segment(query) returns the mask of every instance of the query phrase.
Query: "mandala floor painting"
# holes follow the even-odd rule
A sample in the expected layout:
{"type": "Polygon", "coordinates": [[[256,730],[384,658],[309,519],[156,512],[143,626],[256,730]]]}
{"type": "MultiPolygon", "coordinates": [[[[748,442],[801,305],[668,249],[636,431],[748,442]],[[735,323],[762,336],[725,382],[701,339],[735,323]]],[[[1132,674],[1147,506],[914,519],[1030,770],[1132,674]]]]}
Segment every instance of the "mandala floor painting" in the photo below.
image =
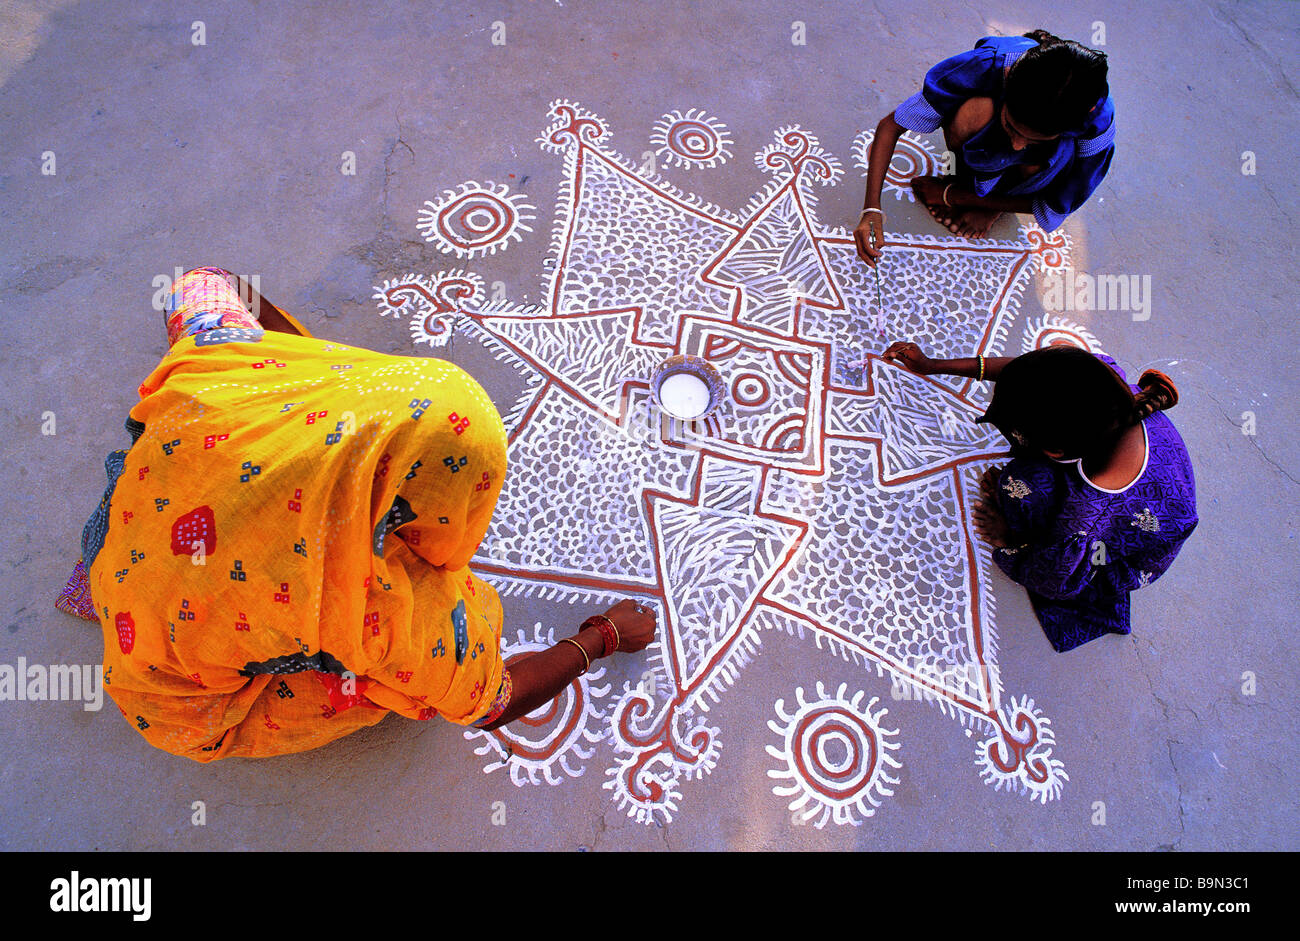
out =
{"type": "MultiPolygon", "coordinates": [[[[981,471],[1006,452],[997,432],[973,423],[987,401],[986,389],[952,377],[919,378],[878,357],[889,341],[908,337],[934,351],[1008,356],[1061,338],[1097,350],[1087,330],[1048,317],[1027,323],[1019,301],[1034,272],[1068,266],[1068,239],[1030,226],[1003,241],[889,233],[881,273],[887,311],[876,310],[874,274],[856,258],[851,232],[819,221],[816,192],[844,178],[842,163],[799,126],[780,128],[754,158],[771,181],[741,209],[710,206],[618,153],[606,121],[574,102],[556,101],[538,144],[563,162],[543,305],[525,306],[485,298],[483,276],[462,269],[392,278],[376,288],[381,315],[407,319],[415,343],[446,344],[454,331],[471,336],[517,373],[525,390],[504,409],[512,469],[529,467],[528,483],[505,487],[475,569],[503,593],[599,605],[630,596],[657,608],[660,630],[641,682],[616,688],[595,668],[544,709],[495,733],[467,732],[488,773],[506,768],[515,785],[559,784],[603,766],[612,800],[639,822],[667,821],[726,753],[709,708],[723,696],[746,696],[743,674],[771,630],[812,642],[763,730],[773,799],[814,825],[859,825],[884,806],[905,769],[906,737],[883,706],[892,687],[932,701],[974,740],[972,774],[1046,804],[1068,781],[1049,722],[1026,693],[1008,694],[999,675],[989,554],[967,522],[981,471]],[[679,352],[704,356],[723,374],[729,398],[706,422],[668,421],[655,410],[647,381],[659,362],[679,352]],[[827,656],[861,665],[860,682],[831,688],[816,673],[827,656]]],[[[503,185],[467,182],[426,204],[417,228],[444,253],[481,263],[528,235],[535,208],[503,185]]],[[[648,139],[667,175],[717,174],[741,147],[719,119],[695,109],[669,112],[627,150],[640,155],[648,139]]],[[[906,180],[940,165],[931,144],[907,136],[886,182],[896,198],[911,198],[906,180]]],[[[554,642],[539,624],[530,631],[507,628],[506,657],[554,642]]],[[[866,131],[855,145],[856,166],[865,173],[866,131]]]]}

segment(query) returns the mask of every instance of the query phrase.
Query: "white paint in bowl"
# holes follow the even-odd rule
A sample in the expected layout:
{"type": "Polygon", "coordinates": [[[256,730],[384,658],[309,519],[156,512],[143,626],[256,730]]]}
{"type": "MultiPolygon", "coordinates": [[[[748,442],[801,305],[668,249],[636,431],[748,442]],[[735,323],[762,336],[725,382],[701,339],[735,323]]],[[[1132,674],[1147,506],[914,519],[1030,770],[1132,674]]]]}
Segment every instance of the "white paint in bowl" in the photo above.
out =
{"type": "Polygon", "coordinates": [[[708,385],[701,378],[686,372],[678,372],[666,376],[660,383],[658,389],[658,398],[665,411],[680,419],[689,420],[701,417],[709,410],[710,396],[708,385]]]}

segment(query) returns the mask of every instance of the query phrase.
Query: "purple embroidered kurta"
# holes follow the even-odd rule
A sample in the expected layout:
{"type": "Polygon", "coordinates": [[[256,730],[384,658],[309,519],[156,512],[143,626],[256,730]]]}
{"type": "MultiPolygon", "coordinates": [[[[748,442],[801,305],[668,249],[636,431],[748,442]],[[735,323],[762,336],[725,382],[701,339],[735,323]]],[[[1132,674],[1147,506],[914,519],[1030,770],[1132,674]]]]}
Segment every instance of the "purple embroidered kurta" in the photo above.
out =
{"type": "MultiPolygon", "coordinates": [[[[1079,462],[1058,462],[1043,458],[1014,458],[1000,473],[998,482],[1000,506],[1014,535],[1012,541],[1025,540],[1021,547],[995,550],[992,558],[1009,577],[1026,587],[1037,616],[1055,650],[1063,652],[1108,633],[1130,633],[1130,592],[1151,583],[1166,571],[1197,523],[1193,469],[1184,443],[1168,417],[1158,411],[1144,421],[1148,457],[1140,474],[1128,487],[1106,491],[1086,479],[1079,462]]],[[[1108,357],[1101,357],[1122,376],[1124,372],[1108,357]]]]}

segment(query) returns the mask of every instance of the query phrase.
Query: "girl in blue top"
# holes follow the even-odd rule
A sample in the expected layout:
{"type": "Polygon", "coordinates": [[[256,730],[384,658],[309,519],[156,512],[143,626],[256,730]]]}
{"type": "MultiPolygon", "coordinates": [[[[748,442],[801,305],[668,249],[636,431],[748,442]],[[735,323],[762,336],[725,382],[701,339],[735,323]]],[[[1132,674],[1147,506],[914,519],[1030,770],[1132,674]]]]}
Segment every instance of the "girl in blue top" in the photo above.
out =
{"type": "Polygon", "coordinates": [[[1033,213],[1039,225],[1049,233],[1087,200],[1108,171],[1113,155],[1114,107],[1108,91],[1106,55],[1039,29],[1022,37],[985,37],[971,50],[940,62],[927,73],[923,88],[880,121],[871,147],[865,205],[855,236],[859,256],[873,267],[884,240],[881,188],[897,141],[905,129],[927,134],[942,127],[948,149],[957,157],[954,177],[917,177],[911,182],[914,193],[940,223],[962,237],[981,238],[1003,212],[1033,213]]]}

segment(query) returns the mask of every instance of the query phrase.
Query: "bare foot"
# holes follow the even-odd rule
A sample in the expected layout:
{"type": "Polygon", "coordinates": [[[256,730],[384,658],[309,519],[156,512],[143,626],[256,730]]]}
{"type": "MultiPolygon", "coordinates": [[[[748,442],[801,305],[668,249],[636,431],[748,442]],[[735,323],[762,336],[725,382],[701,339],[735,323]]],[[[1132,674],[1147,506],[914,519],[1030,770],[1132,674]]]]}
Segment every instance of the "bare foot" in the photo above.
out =
{"type": "Polygon", "coordinates": [[[957,234],[967,238],[981,238],[985,237],[994,223],[1002,216],[1002,212],[995,210],[975,208],[968,208],[962,212],[957,228],[953,229],[957,234]]]}
{"type": "Polygon", "coordinates": [[[948,205],[943,201],[943,195],[947,188],[956,181],[956,177],[920,176],[912,179],[911,186],[913,193],[940,225],[959,236],[974,238],[983,237],[1001,213],[994,211],[970,208],[961,208],[948,205]]]}
{"type": "Polygon", "coordinates": [[[910,181],[910,186],[916,199],[923,204],[939,224],[956,233],[959,222],[960,211],[946,204],[943,199],[944,192],[957,178],[950,176],[943,177],[933,176],[917,176],[910,181]]]}
{"type": "Polygon", "coordinates": [[[963,216],[963,211],[940,205],[930,205],[926,207],[932,216],[939,224],[955,234],[960,234],[963,216]]]}
{"type": "Polygon", "coordinates": [[[998,505],[998,497],[997,482],[1003,468],[997,467],[989,467],[980,478],[981,501],[998,505]]]}
{"type": "Polygon", "coordinates": [[[978,502],[972,509],[972,517],[977,533],[987,542],[996,548],[1003,548],[1008,547],[1011,533],[1003,515],[998,507],[984,502],[978,502]]]}

